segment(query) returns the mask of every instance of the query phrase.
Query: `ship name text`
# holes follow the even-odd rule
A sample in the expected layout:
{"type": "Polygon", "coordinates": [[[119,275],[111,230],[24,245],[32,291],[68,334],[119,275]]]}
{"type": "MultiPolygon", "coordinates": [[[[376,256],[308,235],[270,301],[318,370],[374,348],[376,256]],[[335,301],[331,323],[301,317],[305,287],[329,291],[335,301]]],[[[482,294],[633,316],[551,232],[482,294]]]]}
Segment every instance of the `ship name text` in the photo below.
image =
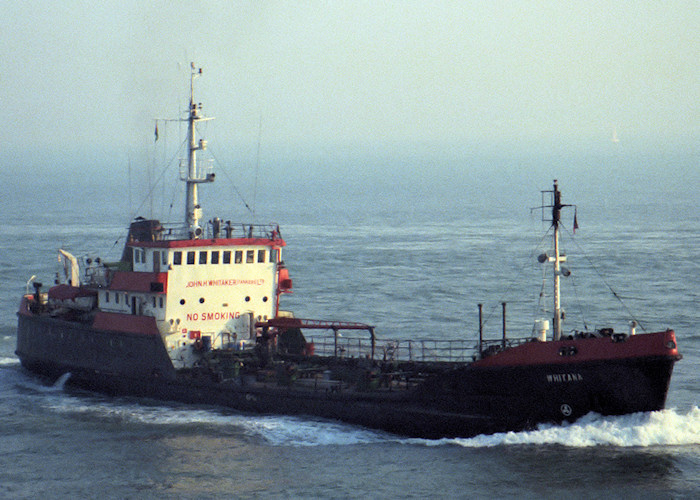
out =
{"type": "Polygon", "coordinates": [[[547,374],[546,377],[548,383],[578,382],[583,380],[583,376],[578,373],[562,373],[558,374],[547,374]]]}

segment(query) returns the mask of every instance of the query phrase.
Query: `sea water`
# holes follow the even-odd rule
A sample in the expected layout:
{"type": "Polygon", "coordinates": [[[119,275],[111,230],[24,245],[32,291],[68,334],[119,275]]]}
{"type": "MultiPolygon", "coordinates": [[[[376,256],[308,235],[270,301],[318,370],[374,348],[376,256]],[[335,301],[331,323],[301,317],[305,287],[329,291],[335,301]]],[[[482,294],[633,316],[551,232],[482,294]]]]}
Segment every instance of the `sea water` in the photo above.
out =
{"type": "MultiPolygon", "coordinates": [[[[486,337],[501,337],[501,302],[506,302],[508,335],[531,336],[534,320],[551,312],[549,282],[536,258],[551,247],[542,218],[540,190],[550,189],[553,177],[558,175],[565,203],[576,204],[579,229],[572,234],[573,207],[564,210],[563,244],[573,274],[562,282],[567,329],[611,326],[625,332],[631,319],[639,321],[638,332],[674,328],[684,359],[676,365],[665,411],[611,417],[589,414],[571,425],[543,425],[525,432],[440,440],[410,439],[337,422],[309,418],[243,414],[227,409],[104,396],[70,388],[68,374],[57,381],[40,379],[23,370],[15,356],[16,308],[31,276],[50,285],[57,269],[56,250],[61,247],[78,254],[118,260],[130,217],[136,216],[127,205],[127,183],[108,185],[96,179],[67,184],[52,178],[2,186],[3,234],[0,250],[0,498],[472,498],[477,497],[693,498],[700,494],[700,416],[699,403],[700,333],[697,329],[699,285],[700,209],[697,173],[665,184],[631,175],[587,175],[584,168],[512,174],[505,168],[491,170],[479,166],[480,175],[459,174],[459,169],[398,175],[398,167],[386,176],[260,181],[254,218],[260,222],[279,222],[287,245],[282,255],[294,281],[294,292],[283,298],[283,306],[300,317],[368,322],[376,326],[381,339],[477,339],[478,331],[477,303],[484,303],[486,337]]],[[[210,215],[248,222],[254,215],[242,209],[231,189],[217,186],[201,197],[210,215]]],[[[163,219],[178,220],[180,213],[166,201],[155,208],[163,219]]],[[[691,157],[684,160],[693,170],[697,162],[691,157]]],[[[664,170],[653,163],[644,168],[664,170]]]]}

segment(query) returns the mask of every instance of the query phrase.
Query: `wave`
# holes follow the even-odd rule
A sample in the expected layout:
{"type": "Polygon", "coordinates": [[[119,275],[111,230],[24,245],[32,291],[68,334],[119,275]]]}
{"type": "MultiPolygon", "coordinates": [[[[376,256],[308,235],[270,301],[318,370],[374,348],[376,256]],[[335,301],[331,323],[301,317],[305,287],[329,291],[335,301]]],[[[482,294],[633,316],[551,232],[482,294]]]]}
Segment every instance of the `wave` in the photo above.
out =
{"type": "Polygon", "coordinates": [[[267,421],[250,421],[252,431],[257,432],[270,444],[281,446],[313,446],[336,445],[351,445],[372,443],[386,440],[386,435],[379,432],[339,423],[323,421],[311,421],[289,417],[285,418],[271,417],[267,421]]]}
{"type": "MultiPolygon", "coordinates": [[[[2,371],[2,387],[15,397],[40,396],[39,404],[48,412],[75,417],[82,421],[96,421],[107,423],[129,424],[170,428],[185,434],[195,432],[214,432],[220,435],[242,436],[246,438],[259,439],[272,446],[303,446],[348,445],[376,442],[386,439],[382,433],[333,421],[290,416],[266,415],[249,415],[225,409],[204,407],[191,407],[146,400],[135,401],[123,398],[112,398],[92,393],[77,393],[64,390],[71,373],[65,373],[50,386],[46,381],[9,368],[2,371]],[[19,393],[12,388],[20,389],[19,393]]],[[[17,358],[0,358],[0,364],[20,366],[17,358]]]]}
{"type": "MultiPolygon", "coordinates": [[[[65,386],[71,375],[69,372],[62,374],[55,382],[47,384],[47,380],[38,378],[34,376],[24,373],[19,370],[8,369],[4,371],[0,387],[4,389],[18,388],[22,390],[26,393],[37,393],[41,394],[52,393],[63,394],[65,386]]],[[[19,368],[19,360],[15,363],[6,363],[10,366],[16,365],[19,368]]],[[[2,365],[2,361],[0,358],[0,365],[2,365]]]]}
{"type": "Polygon", "coordinates": [[[20,363],[19,359],[15,357],[0,357],[0,366],[6,366],[19,365],[20,363]]]}
{"type": "Polygon", "coordinates": [[[150,406],[122,401],[88,400],[79,396],[65,395],[59,399],[46,400],[50,409],[59,413],[78,416],[83,420],[89,418],[104,421],[162,427],[177,427],[180,432],[206,432],[210,430],[218,434],[241,435],[254,438],[259,438],[273,446],[303,446],[346,445],[376,442],[382,439],[380,433],[369,430],[331,421],[305,419],[300,417],[227,413],[217,409],[207,408],[194,409],[157,404],[150,406]]]}
{"type": "Polygon", "coordinates": [[[637,447],[700,445],[700,408],[694,407],[685,414],[679,414],[673,409],[613,417],[590,414],[571,424],[558,425],[544,424],[531,431],[501,433],[470,438],[457,438],[433,440],[406,438],[337,422],[288,416],[252,415],[223,413],[214,409],[190,409],[167,406],[144,406],[134,403],[92,402],[88,404],[78,404],[74,401],[63,401],[56,410],[82,415],[91,414],[100,419],[147,425],[179,427],[183,430],[204,431],[208,428],[218,433],[223,432],[260,439],[272,446],[336,446],[391,442],[427,446],[456,445],[468,448],[482,448],[518,445],[558,445],[577,448],[598,446],[637,447]]]}
{"type": "Polygon", "coordinates": [[[631,447],[673,446],[700,445],[700,408],[694,407],[686,414],[680,414],[671,409],[647,413],[639,413],[621,416],[606,417],[592,413],[583,417],[574,423],[561,425],[544,424],[531,431],[501,433],[490,435],[482,435],[466,439],[444,439],[432,442],[424,441],[425,444],[453,444],[464,447],[473,448],[519,445],[558,445],[578,448],[600,446],[631,447]]]}

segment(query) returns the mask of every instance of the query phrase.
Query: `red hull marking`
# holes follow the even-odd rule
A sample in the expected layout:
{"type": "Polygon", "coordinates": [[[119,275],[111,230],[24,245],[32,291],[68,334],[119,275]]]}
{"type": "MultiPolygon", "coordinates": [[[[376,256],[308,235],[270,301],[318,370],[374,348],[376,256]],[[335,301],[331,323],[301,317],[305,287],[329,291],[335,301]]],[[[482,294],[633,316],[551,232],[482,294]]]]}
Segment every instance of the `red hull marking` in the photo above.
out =
{"type": "Polygon", "coordinates": [[[122,332],[149,335],[159,335],[160,333],[156,324],[155,318],[147,316],[141,316],[128,314],[114,313],[109,313],[100,311],[96,315],[93,324],[94,328],[102,330],[122,332]]]}
{"type": "Polygon", "coordinates": [[[117,271],[114,276],[109,287],[110,290],[124,291],[146,293],[154,293],[151,288],[151,283],[161,283],[163,286],[163,292],[157,293],[164,293],[167,289],[167,272],[160,273],[148,272],[139,272],[117,271]]]}
{"type": "Polygon", "coordinates": [[[546,364],[567,364],[592,361],[599,361],[651,356],[679,356],[674,331],[668,331],[628,336],[625,340],[616,342],[610,337],[540,342],[529,342],[474,362],[473,366],[489,367],[504,366],[516,366],[546,364]],[[576,355],[560,355],[560,349],[575,347],[576,355]]]}

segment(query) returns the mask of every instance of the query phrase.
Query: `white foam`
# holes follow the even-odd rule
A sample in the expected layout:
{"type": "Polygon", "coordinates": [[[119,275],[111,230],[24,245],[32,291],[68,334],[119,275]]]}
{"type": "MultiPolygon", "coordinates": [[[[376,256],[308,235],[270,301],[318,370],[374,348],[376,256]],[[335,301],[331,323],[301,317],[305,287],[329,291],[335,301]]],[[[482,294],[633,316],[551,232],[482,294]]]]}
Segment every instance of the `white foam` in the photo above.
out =
{"type": "Polygon", "coordinates": [[[250,430],[261,435],[265,440],[274,445],[311,446],[336,445],[350,445],[382,441],[382,435],[373,431],[339,423],[320,421],[313,421],[290,417],[267,417],[263,419],[251,418],[246,422],[246,427],[250,430]]]}
{"type": "Polygon", "coordinates": [[[71,376],[71,372],[67,372],[63,374],[54,382],[54,383],[52,387],[53,389],[58,390],[63,390],[64,387],[66,383],[71,376]]]}
{"type": "Polygon", "coordinates": [[[67,396],[57,400],[52,400],[49,405],[54,411],[76,415],[92,415],[99,419],[149,425],[164,426],[211,427],[216,432],[234,433],[260,437],[273,446],[301,446],[346,445],[379,441],[383,439],[380,433],[336,422],[310,420],[296,417],[282,416],[228,414],[212,409],[194,409],[166,406],[145,406],[129,403],[105,401],[86,402],[78,397],[67,396]]]}
{"type": "Polygon", "coordinates": [[[4,366],[19,365],[20,363],[19,359],[15,357],[0,357],[0,366],[4,366]]]}
{"type": "Polygon", "coordinates": [[[605,417],[595,414],[588,414],[572,424],[558,425],[541,425],[535,430],[516,433],[512,432],[478,436],[467,439],[444,439],[425,444],[441,444],[450,443],[465,447],[491,447],[503,445],[560,445],[570,447],[612,446],[623,447],[635,447],[696,445],[700,444],[700,409],[694,407],[686,414],[680,414],[672,409],[648,413],[642,413],[613,417],[605,417]]]}
{"type": "Polygon", "coordinates": [[[17,385],[26,389],[40,393],[62,393],[65,385],[71,374],[69,373],[65,373],[58,378],[52,385],[46,385],[38,379],[22,374],[18,373],[19,377],[16,382],[17,385]]]}

